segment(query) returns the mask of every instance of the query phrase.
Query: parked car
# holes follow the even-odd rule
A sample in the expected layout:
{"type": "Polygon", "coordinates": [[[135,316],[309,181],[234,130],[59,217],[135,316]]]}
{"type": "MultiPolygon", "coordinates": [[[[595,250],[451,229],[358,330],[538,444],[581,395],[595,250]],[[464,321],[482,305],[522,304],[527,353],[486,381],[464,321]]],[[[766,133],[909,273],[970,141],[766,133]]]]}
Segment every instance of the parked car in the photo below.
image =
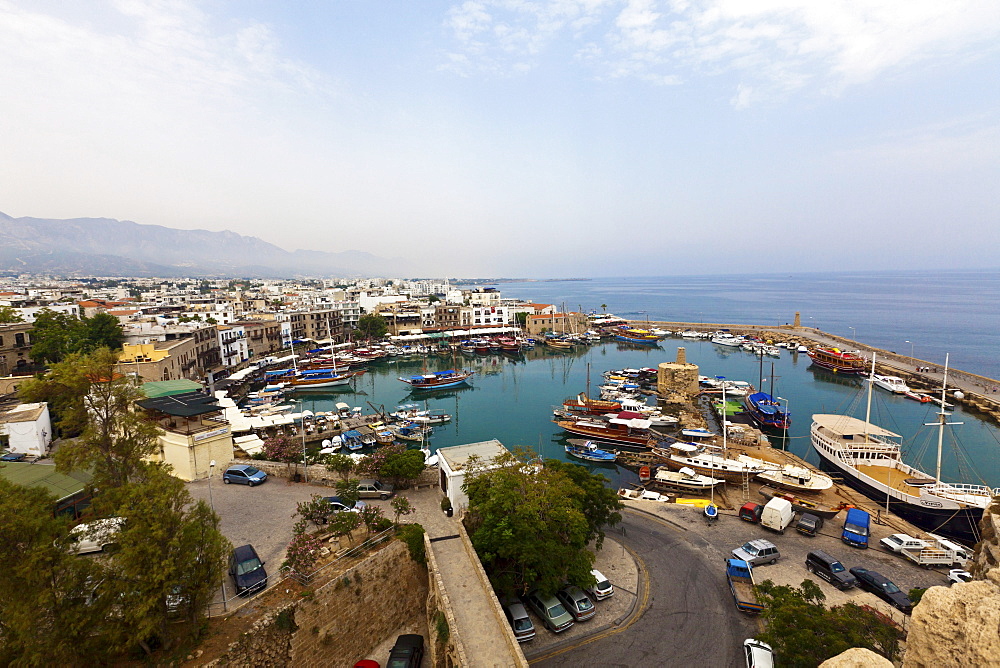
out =
{"type": "Polygon", "coordinates": [[[972,581],[973,577],[969,572],[963,569],[950,569],[948,575],[949,583],[963,583],[972,581]]]}
{"type": "Polygon", "coordinates": [[[747,668],[774,668],[773,652],[771,646],[761,641],[751,638],[744,640],[744,653],[747,668]]]}
{"type": "Polygon", "coordinates": [[[358,488],[359,498],[377,498],[385,500],[393,496],[394,492],[393,486],[389,484],[370,479],[359,480],[358,488]]]}
{"type": "Polygon", "coordinates": [[[77,554],[83,554],[110,550],[117,545],[117,535],[124,525],[124,518],[114,517],[94,520],[88,523],[83,523],[73,527],[70,532],[70,552],[77,554]]]}
{"type": "Polygon", "coordinates": [[[234,483],[252,486],[259,484],[265,481],[267,477],[267,473],[249,465],[234,465],[226,470],[223,475],[223,482],[226,484],[234,483]]]}
{"type": "Polygon", "coordinates": [[[753,523],[759,523],[760,521],[764,506],[753,502],[747,502],[740,508],[739,515],[739,519],[753,523]]]}
{"type": "Polygon", "coordinates": [[[579,622],[591,619],[595,614],[596,610],[593,601],[584,593],[582,589],[574,585],[566,585],[556,593],[556,596],[563,604],[573,617],[574,621],[579,622]]]}
{"type": "Polygon", "coordinates": [[[265,563],[258,556],[254,548],[249,544],[234,548],[230,558],[229,572],[234,581],[237,595],[243,595],[266,589],[267,585],[267,574],[264,568],[265,563]]]}
{"type": "Polygon", "coordinates": [[[882,547],[887,550],[899,554],[905,549],[919,550],[931,546],[928,541],[912,537],[906,534],[894,534],[882,538],[879,542],[882,547]]]}
{"type": "Polygon", "coordinates": [[[561,632],[571,627],[574,623],[573,617],[556,597],[545,595],[537,591],[533,591],[526,598],[527,606],[537,614],[545,626],[555,633],[561,632]]]}
{"type": "Polygon", "coordinates": [[[352,503],[345,501],[342,497],[336,496],[330,496],[323,499],[330,505],[332,514],[346,511],[357,512],[361,512],[366,506],[366,502],[359,500],[352,503]]]}
{"type": "Polygon", "coordinates": [[[0,456],[0,462],[19,462],[25,459],[26,455],[25,453],[7,452],[0,456]]]}
{"type": "Polygon", "coordinates": [[[763,539],[750,540],[742,546],[731,551],[733,558],[745,561],[754,566],[762,564],[774,564],[781,557],[778,549],[774,544],[767,540],[763,539]]]}
{"type": "Polygon", "coordinates": [[[384,668],[419,668],[424,652],[424,639],[422,635],[414,634],[399,635],[390,653],[384,668]]]}
{"type": "Polygon", "coordinates": [[[805,563],[807,571],[818,575],[839,589],[846,590],[856,585],[857,581],[838,560],[823,551],[817,550],[808,553],[805,563]]]}
{"type": "Polygon", "coordinates": [[[523,604],[518,601],[503,605],[504,611],[516,639],[520,643],[527,642],[535,638],[536,632],[533,624],[523,604]]]}
{"type": "Polygon", "coordinates": [[[877,572],[858,567],[850,568],[850,572],[856,579],[860,588],[869,591],[896,608],[907,614],[912,612],[913,605],[908,596],[886,577],[877,572]]]}
{"type": "Polygon", "coordinates": [[[796,530],[799,532],[809,536],[816,536],[823,526],[824,522],[824,518],[808,513],[803,513],[796,524],[796,530]]]}
{"type": "Polygon", "coordinates": [[[614,588],[608,579],[599,570],[593,569],[590,574],[596,579],[595,585],[584,590],[596,601],[605,599],[614,595],[614,588]]]}

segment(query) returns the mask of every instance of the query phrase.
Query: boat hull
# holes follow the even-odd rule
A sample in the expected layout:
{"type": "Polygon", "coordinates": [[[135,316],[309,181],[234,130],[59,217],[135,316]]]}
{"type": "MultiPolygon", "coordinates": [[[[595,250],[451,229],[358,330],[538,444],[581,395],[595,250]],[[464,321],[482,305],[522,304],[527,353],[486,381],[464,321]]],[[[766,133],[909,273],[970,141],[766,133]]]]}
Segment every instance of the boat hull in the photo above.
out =
{"type": "MultiPolygon", "coordinates": [[[[889,511],[918,527],[971,545],[979,541],[979,523],[982,518],[983,510],[977,507],[967,506],[960,508],[934,508],[917,505],[889,495],[888,502],[889,511]]],[[[859,478],[856,471],[827,456],[821,449],[815,448],[821,459],[821,469],[841,475],[844,483],[885,508],[887,500],[886,491],[878,489],[859,478]]]]}

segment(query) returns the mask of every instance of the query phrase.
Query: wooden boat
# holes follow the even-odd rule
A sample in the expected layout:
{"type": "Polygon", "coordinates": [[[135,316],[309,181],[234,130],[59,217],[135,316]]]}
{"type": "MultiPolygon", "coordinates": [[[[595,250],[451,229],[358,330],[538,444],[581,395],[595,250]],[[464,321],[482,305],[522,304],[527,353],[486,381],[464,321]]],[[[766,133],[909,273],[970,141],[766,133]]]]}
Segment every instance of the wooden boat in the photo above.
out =
{"type": "Polygon", "coordinates": [[[722,450],[709,449],[702,445],[677,441],[672,443],[668,447],[656,446],[651,447],[652,453],[658,457],[669,467],[676,470],[687,467],[702,475],[734,481],[740,481],[746,476],[754,477],[765,469],[757,465],[750,464],[724,456],[722,450]]]}
{"type": "Polygon", "coordinates": [[[398,377],[399,381],[409,384],[413,390],[422,390],[439,389],[453,387],[467,383],[475,372],[462,370],[458,371],[452,370],[446,370],[416,375],[406,378],[398,377]]]}
{"type": "Polygon", "coordinates": [[[817,347],[807,353],[814,364],[837,373],[852,374],[867,374],[865,360],[854,353],[842,351],[837,348],[827,348],[817,347]]]}
{"type": "Polygon", "coordinates": [[[782,406],[772,395],[764,392],[756,392],[746,396],[744,403],[747,413],[761,428],[786,429],[791,426],[791,418],[787,408],[782,406]]]}
{"type": "Polygon", "coordinates": [[[683,467],[679,470],[673,470],[665,466],[659,466],[653,479],[654,483],[661,486],[690,492],[707,491],[723,482],[723,480],[699,474],[687,467],[683,467]]]}
{"type": "Polygon", "coordinates": [[[581,393],[574,398],[567,399],[563,402],[563,406],[568,410],[579,413],[591,415],[602,415],[611,412],[619,412],[622,407],[621,403],[616,401],[611,401],[589,398],[585,393],[581,393]]]}
{"type": "Polygon", "coordinates": [[[615,418],[607,419],[587,418],[578,420],[553,420],[559,427],[568,432],[588,439],[604,441],[645,448],[651,435],[649,431],[650,421],[645,419],[633,418],[625,419],[615,418]]]}
{"type": "Polygon", "coordinates": [[[592,462],[607,463],[611,463],[615,461],[617,457],[616,452],[600,449],[593,441],[578,439],[569,439],[565,449],[566,453],[576,458],[592,462]]]}
{"type": "Polygon", "coordinates": [[[738,455],[738,460],[762,466],[773,467],[758,474],[759,479],[778,487],[800,493],[814,493],[829,489],[833,486],[833,479],[822,473],[803,467],[790,464],[782,465],[744,455],[738,455]]]}
{"type": "Polygon", "coordinates": [[[347,385],[354,376],[365,373],[361,371],[338,372],[332,369],[309,369],[297,371],[292,377],[287,379],[288,386],[294,391],[324,389],[332,387],[347,385]]]}
{"type": "Polygon", "coordinates": [[[691,438],[709,438],[716,435],[708,429],[700,428],[692,428],[690,429],[684,429],[680,432],[683,436],[691,438]]]}
{"type": "Polygon", "coordinates": [[[788,500],[792,505],[793,509],[797,511],[810,513],[826,519],[831,519],[837,515],[840,511],[849,506],[849,504],[843,502],[835,506],[829,506],[808,500],[799,498],[792,494],[764,486],[758,491],[765,499],[769,500],[776,497],[788,500]]]}
{"type": "Polygon", "coordinates": [[[412,422],[401,425],[393,425],[388,428],[394,435],[398,439],[406,441],[421,442],[428,436],[429,429],[412,422]]]}

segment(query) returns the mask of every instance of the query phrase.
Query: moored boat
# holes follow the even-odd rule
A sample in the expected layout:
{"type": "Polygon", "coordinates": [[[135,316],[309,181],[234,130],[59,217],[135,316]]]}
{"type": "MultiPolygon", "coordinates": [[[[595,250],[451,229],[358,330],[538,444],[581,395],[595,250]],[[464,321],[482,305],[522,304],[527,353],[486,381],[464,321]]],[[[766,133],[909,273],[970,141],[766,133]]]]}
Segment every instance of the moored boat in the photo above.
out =
{"type": "Polygon", "coordinates": [[[692,492],[707,491],[723,482],[723,480],[700,474],[688,467],[683,467],[678,470],[672,470],[666,466],[660,466],[657,470],[652,482],[660,486],[692,492]]]}
{"type": "Polygon", "coordinates": [[[615,461],[617,457],[617,453],[605,450],[599,448],[597,444],[590,440],[578,439],[569,439],[565,449],[566,453],[576,458],[588,461],[604,463],[610,463],[615,461]]]}
{"type": "Polygon", "coordinates": [[[410,378],[397,378],[402,382],[409,384],[413,390],[422,390],[437,389],[453,387],[467,383],[474,372],[462,370],[458,371],[452,370],[446,370],[411,376],[410,378]]]}
{"type": "Polygon", "coordinates": [[[896,376],[873,374],[872,381],[876,386],[896,394],[907,394],[910,390],[903,379],[896,376]]]}
{"type": "Polygon", "coordinates": [[[837,348],[829,348],[817,347],[807,353],[814,364],[837,373],[852,374],[866,374],[866,369],[865,359],[855,353],[842,351],[837,348]]]}
{"type": "Polygon", "coordinates": [[[790,413],[770,394],[763,392],[756,392],[746,396],[744,402],[747,414],[760,426],[764,428],[781,429],[787,429],[791,423],[790,413]]]}
{"type": "Polygon", "coordinates": [[[605,441],[636,447],[646,447],[651,435],[649,429],[651,421],[640,418],[601,418],[589,416],[578,420],[553,420],[559,427],[568,432],[589,439],[605,441]]]}
{"type": "Polygon", "coordinates": [[[766,469],[760,466],[746,463],[725,456],[722,450],[710,449],[702,445],[677,441],[669,444],[667,448],[660,445],[651,448],[652,453],[658,456],[669,467],[676,470],[687,467],[700,474],[727,480],[738,481],[747,476],[752,477],[766,469]]]}

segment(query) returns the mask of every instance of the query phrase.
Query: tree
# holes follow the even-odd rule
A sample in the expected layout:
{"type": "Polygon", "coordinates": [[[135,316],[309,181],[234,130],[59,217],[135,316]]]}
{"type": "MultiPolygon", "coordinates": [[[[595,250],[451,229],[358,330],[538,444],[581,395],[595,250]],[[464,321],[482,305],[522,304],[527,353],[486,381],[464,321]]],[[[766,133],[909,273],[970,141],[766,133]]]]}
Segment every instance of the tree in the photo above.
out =
{"type": "Polygon", "coordinates": [[[412,514],[416,510],[405,496],[396,496],[390,501],[390,505],[394,513],[394,523],[398,526],[400,516],[412,514]]]}
{"type": "Polygon", "coordinates": [[[49,405],[55,428],[61,435],[70,437],[79,435],[87,425],[89,417],[83,400],[90,390],[90,381],[82,371],[84,356],[77,354],[72,354],[63,361],[53,365],[45,375],[29,379],[18,388],[18,397],[25,402],[45,402],[49,405]]]}
{"type": "Polygon", "coordinates": [[[84,322],[66,313],[43,309],[36,315],[31,335],[32,345],[32,357],[36,362],[47,363],[57,363],[74,353],[83,353],[88,352],[84,343],[86,339],[84,322]]]}
{"type": "Polygon", "coordinates": [[[286,469],[290,469],[292,463],[296,463],[296,472],[298,463],[302,457],[302,448],[300,444],[286,436],[275,436],[264,441],[263,452],[266,458],[271,461],[282,462],[286,463],[286,469]]]}
{"type": "Polygon", "coordinates": [[[332,511],[331,505],[320,494],[315,494],[310,497],[310,500],[297,503],[297,514],[303,519],[311,522],[315,525],[325,524],[327,521],[332,511]]]}
{"type": "Polygon", "coordinates": [[[783,666],[810,668],[853,647],[865,647],[893,661],[898,653],[898,643],[903,634],[901,630],[881,618],[872,609],[849,603],[828,609],[823,604],[825,596],[815,582],[806,578],[799,587],[776,585],[767,579],[757,587],[760,599],[765,606],[763,615],[768,629],[757,637],[773,647],[783,666]]]}
{"type": "Polygon", "coordinates": [[[351,535],[353,531],[360,527],[362,520],[359,513],[347,511],[333,514],[330,518],[326,529],[339,538],[351,535]]]}
{"type": "Polygon", "coordinates": [[[88,390],[81,400],[89,420],[80,438],[64,444],[56,453],[56,465],[65,470],[93,469],[94,483],[98,488],[119,487],[129,482],[137,482],[144,466],[143,460],[157,451],[159,428],[143,414],[135,411],[135,403],[144,397],[142,390],[133,377],[120,374],[115,371],[117,356],[107,349],[101,349],[90,355],[80,358],[77,370],[89,383],[88,390]]]}
{"type": "Polygon", "coordinates": [[[359,482],[357,479],[347,478],[336,482],[335,487],[337,491],[337,495],[341,497],[345,504],[352,505],[360,499],[359,482]]]}
{"type": "Polygon", "coordinates": [[[603,475],[590,473],[584,466],[548,458],[544,463],[546,469],[563,472],[579,488],[579,492],[574,494],[572,498],[587,520],[588,526],[587,542],[596,540],[595,547],[601,549],[605,535],[603,526],[613,526],[621,522],[622,518],[620,512],[622,505],[617,493],[606,485],[609,481],[603,475]]]}
{"type": "Polygon", "coordinates": [[[366,537],[370,537],[373,532],[377,530],[380,525],[385,519],[382,509],[380,507],[372,505],[366,505],[358,514],[362,522],[366,528],[366,537]]]}
{"type": "Polygon", "coordinates": [[[106,313],[100,313],[90,318],[82,318],[85,326],[86,345],[88,350],[95,350],[102,347],[112,350],[121,350],[124,336],[118,320],[113,316],[106,313]]]}
{"type": "Polygon", "coordinates": [[[328,471],[338,473],[342,480],[347,480],[350,474],[354,471],[355,467],[354,459],[345,454],[338,453],[327,455],[325,461],[325,466],[328,471]]]}
{"type": "Polygon", "coordinates": [[[285,561],[283,565],[288,566],[292,571],[304,575],[309,573],[313,570],[320,555],[321,541],[315,536],[303,531],[294,533],[294,534],[287,548],[285,561]]]}
{"type": "Polygon", "coordinates": [[[528,317],[528,313],[523,311],[515,313],[515,318],[516,324],[523,329],[526,325],[528,317]]]}
{"type": "Polygon", "coordinates": [[[581,492],[564,472],[528,463],[526,453],[513,454],[507,453],[489,462],[470,460],[463,488],[470,500],[465,522],[474,546],[496,591],[502,594],[519,594],[535,588],[552,595],[565,581],[584,586],[594,582],[590,572],[595,557],[586,549],[589,530],[588,520],[573,497],[581,492]]]}
{"type": "Polygon", "coordinates": [[[602,311],[606,313],[607,309],[607,304],[601,304],[602,311]]]}
{"type": "Polygon", "coordinates": [[[16,323],[23,322],[23,318],[20,312],[16,309],[10,306],[0,306],[0,324],[16,323]]]}
{"type": "Polygon", "coordinates": [[[362,459],[356,467],[359,471],[380,479],[390,479],[394,485],[399,486],[402,482],[415,480],[425,469],[424,453],[418,449],[411,450],[400,444],[394,444],[381,447],[373,453],[362,459]]]}
{"type": "Polygon", "coordinates": [[[360,316],[356,328],[359,335],[367,339],[380,339],[385,336],[386,332],[388,331],[388,327],[384,317],[378,314],[367,314],[360,316]]]}

